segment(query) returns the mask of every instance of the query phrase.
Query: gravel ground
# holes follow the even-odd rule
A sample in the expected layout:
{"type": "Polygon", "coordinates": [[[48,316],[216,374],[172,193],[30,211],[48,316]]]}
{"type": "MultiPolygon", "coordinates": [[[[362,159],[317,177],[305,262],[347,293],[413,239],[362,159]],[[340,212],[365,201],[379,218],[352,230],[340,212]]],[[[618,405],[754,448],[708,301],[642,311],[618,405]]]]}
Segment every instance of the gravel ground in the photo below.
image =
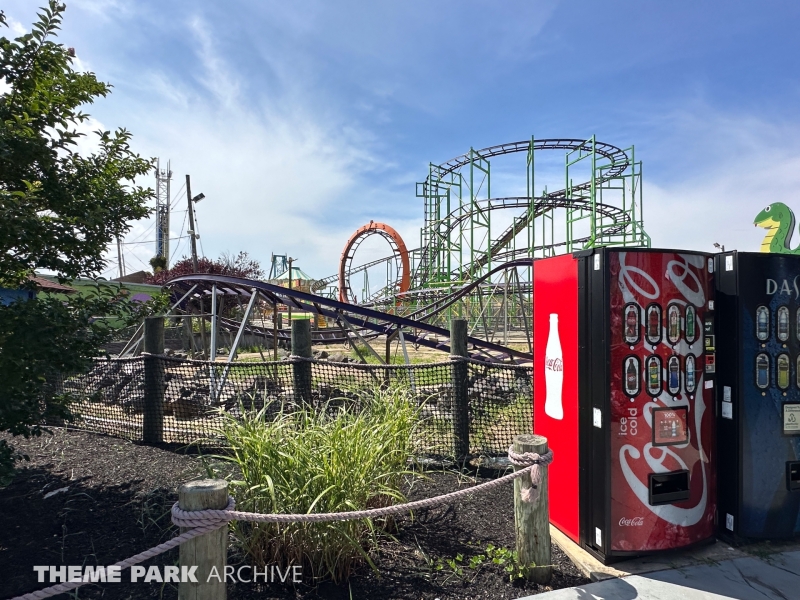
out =
{"type": "MultiPolygon", "coordinates": [[[[37,583],[33,565],[109,565],[168,539],[177,531],[170,523],[169,511],[181,483],[206,475],[197,456],[85,432],[54,429],[53,434],[30,440],[14,439],[12,444],[30,456],[10,485],[0,490],[0,597],[7,598],[44,587],[37,583]]],[[[467,566],[471,557],[485,553],[486,545],[514,549],[512,492],[510,484],[451,506],[417,512],[414,519],[400,518],[394,539],[386,539],[374,559],[378,574],[365,565],[345,584],[244,584],[228,585],[229,599],[395,598],[405,600],[464,598],[511,599],[544,591],[588,583],[560,549],[553,547],[554,576],[549,586],[511,582],[501,566],[493,565],[472,569],[467,566]],[[458,573],[446,563],[461,553],[463,573],[458,573]]],[[[177,598],[175,584],[90,584],[80,589],[78,597],[112,599],[177,598]]],[[[430,497],[487,480],[449,472],[425,472],[426,479],[417,479],[408,492],[410,500],[430,497]]],[[[144,564],[177,565],[177,549],[144,564]]],[[[231,565],[242,561],[233,550],[228,554],[231,565]]]]}

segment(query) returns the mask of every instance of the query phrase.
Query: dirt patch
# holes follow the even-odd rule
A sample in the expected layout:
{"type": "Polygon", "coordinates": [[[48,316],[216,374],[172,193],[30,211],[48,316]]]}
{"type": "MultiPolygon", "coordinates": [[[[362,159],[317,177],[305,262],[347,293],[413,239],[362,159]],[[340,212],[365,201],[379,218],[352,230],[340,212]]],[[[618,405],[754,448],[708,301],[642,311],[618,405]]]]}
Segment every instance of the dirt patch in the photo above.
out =
{"type": "MultiPolygon", "coordinates": [[[[55,429],[53,434],[30,440],[14,439],[13,444],[30,456],[12,483],[0,491],[0,576],[4,598],[45,587],[37,583],[33,565],[109,565],[172,537],[177,530],[170,524],[169,511],[181,483],[205,476],[199,457],[91,433],[55,429]]],[[[374,559],[378,574],[365,565],[346,584],[337,586],[325,582],[319,585],[239,584],[227,586],[230,600],[281,598],[310,599],[389,598],[416,600],[423,598],[513,598],[588,582],[558,548],[553,548],[554,577],[550,586],[510,583],[502,565],[492,564],[470,569],[470,558],[486,553],[486,545],[514,549],[512,492],[510,485],[448,507],[427,510],[401,519],[395,539],[387,539],[374,559]]],[[[126,599],[178,597],[175,584],[90,584],[79,590],[82,598],[126,599]]],[[[452,473],[427,471],[425,480],[415,480],[408,493],[411,499],[431,497],[486,480],[452,473]]],[[[177,565],[178,552],[174,550],[144,564],[177,565]]],[[[243,559],[231,550],[229,564],[242,563],[243,559]]]]}

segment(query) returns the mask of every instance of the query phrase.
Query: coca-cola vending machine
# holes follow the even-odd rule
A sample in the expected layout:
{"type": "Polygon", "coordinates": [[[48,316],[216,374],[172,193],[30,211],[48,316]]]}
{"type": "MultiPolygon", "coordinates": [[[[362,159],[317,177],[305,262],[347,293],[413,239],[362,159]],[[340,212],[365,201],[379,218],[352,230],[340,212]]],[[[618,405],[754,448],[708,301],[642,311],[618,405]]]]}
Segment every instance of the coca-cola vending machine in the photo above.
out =
{"type": "Polygon", "coordinates": [[[792,537],[800,533],[800,256],[763,253],[729,252],[717,256],[717,281],[718,323],[716,334],[719,370],[717,395],[718,403],[717,429],[720,460],[718,468],[719,514],[719,535],[730,540],[737,540],[792,537]]]}
{"type": "Polygon", "coordinates": [[[533,261],[534,369],[534,432],[546,436],[555,459],[549,470],[550,518],[555,526],[604,562],[630,556],[677,548],[714,539],[716,502],[714,464],[714,259],[708,254],[650,249],[604,248],[533,261]]]}

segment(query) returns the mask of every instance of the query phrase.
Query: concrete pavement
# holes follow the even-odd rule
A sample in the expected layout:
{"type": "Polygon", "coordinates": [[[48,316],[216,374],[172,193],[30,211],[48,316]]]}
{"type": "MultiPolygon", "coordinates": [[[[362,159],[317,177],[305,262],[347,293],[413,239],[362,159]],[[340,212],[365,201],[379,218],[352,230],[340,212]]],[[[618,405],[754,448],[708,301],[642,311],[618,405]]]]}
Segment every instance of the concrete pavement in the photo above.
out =
{"type": "Polygon", "coordinates": [[[722,542],[689,551],[631,560],[604,566],[556,530],[551,529],[551,535],[583,572],[596,581],[587,585],[553,591],[526,597],[519,600],[668,600],[675,599],[698,600],[800,600],[800,547],[795,541],[779,544],[758,544],[742,548],[733,548],[722,542]]]}

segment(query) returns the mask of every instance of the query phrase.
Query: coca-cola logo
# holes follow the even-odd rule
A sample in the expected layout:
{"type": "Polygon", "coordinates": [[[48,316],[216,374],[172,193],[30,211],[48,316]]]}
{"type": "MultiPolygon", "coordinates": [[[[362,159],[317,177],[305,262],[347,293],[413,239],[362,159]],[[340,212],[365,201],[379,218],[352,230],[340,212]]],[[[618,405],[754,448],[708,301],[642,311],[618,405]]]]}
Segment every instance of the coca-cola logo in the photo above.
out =
{"type": "Polygon", "coordinates": [[[563,364],[562,359],[558,358],[551,358],[545,357],[545,368],[548,370],[559,372],[563,371],[563,364]]]}
{"type": "Polygon", "coordinates": [[[629,527],[642,526],[644,523],[644,518],[640,516],[639,517],[629,518],[621,518],[619,522],[619,526],[625,527],[629,527]]]}

